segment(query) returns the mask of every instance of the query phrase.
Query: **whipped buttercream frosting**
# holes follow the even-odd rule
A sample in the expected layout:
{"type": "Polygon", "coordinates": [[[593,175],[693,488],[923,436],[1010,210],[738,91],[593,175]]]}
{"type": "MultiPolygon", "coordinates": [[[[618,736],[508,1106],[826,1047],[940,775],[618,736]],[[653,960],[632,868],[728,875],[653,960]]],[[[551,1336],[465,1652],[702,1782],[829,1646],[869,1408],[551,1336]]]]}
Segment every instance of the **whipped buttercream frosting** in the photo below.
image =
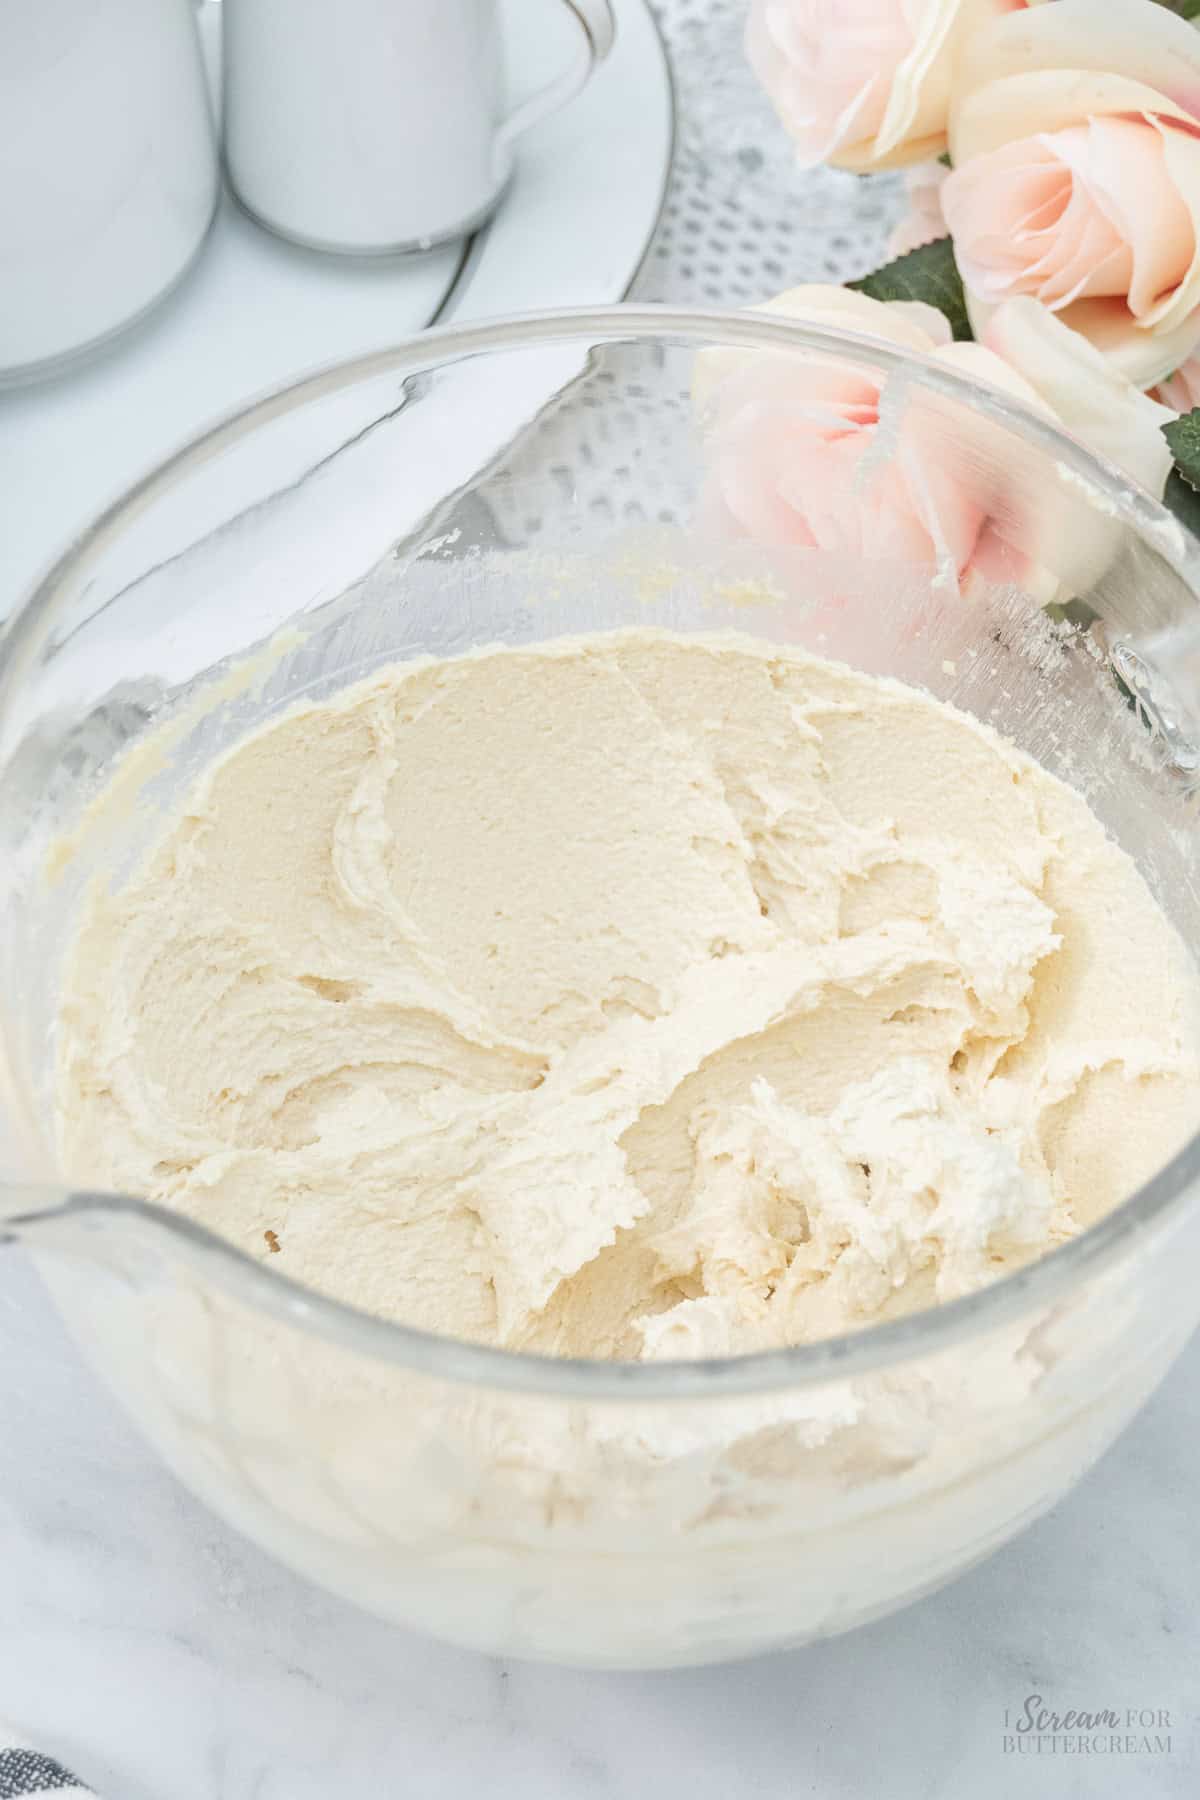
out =
{"type": "Polygon", "coordinates": [[[748,637],[635,630],[403,664],[269,723],[210,768],[130,880],[93,888],[69,964],[59,1016],[59,1140],[74,1179],[153,1198],[192,1217],[293,1277],[371,1312],[458,1337],[559,1354],[627,1358],[711,1356],[813,1340],[960,1295],[1037,1256],[1110,1210],[1167,1159],[1200,1124],[1200,978],[1144,881],[1077,794],[970,717],[913,689],[748,637]]]}

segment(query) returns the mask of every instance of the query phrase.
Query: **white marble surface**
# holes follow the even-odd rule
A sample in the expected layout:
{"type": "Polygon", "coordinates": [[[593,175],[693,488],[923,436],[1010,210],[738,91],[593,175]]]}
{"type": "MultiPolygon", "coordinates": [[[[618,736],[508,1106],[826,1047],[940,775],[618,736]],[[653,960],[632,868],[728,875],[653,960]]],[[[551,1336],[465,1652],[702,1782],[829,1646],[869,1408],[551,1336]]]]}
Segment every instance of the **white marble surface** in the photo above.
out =
{"type": "Polygon", "coordinates": [[[594,1674],[490,1661],[405,1634],[321,1593],[224,1528],[159,1466],[79,1358],[20,1252],[0,1250],[0,1712],[114,1800],[321,1800],[330,1795],[523,1796],[523,1800],[723,1799],[753,1793],[789,1800],[1011,1800],[1012,1795],[1070,1800],[1182,1799],[1200,1792],[1200,1341],[1195,1342],[1150,1407],[1078,1490],[1016,1543],[948,1589],[887,1621],[801,1652],[713,1669],[649,1675],[594,1674]],[[1057,1709],[1147,1706],[1172,1713],[1170,1755],[1013,1758],[1002,1750],[1005,1708],[1019,1711],[1031,1691],[1057,1709]]]}

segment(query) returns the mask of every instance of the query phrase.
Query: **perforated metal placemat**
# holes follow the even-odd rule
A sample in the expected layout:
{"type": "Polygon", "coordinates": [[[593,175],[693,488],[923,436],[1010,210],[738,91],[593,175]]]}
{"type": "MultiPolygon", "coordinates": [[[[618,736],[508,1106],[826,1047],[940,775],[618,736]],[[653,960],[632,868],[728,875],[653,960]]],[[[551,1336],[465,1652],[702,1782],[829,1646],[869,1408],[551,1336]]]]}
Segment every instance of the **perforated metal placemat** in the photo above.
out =
{"type": "Polygon", "coordinates": [[[801,282],[843,282],[884,261],[886,240],[902,204],[903,176],[863,178],[831,169],[799,170],[789,141],[747,63],[742,45],[746,7],[742,0],[650,0],[667,49],[676,89],[677,138],[663,216],[631,297],[684,304],[746,305],[801,282]]]}

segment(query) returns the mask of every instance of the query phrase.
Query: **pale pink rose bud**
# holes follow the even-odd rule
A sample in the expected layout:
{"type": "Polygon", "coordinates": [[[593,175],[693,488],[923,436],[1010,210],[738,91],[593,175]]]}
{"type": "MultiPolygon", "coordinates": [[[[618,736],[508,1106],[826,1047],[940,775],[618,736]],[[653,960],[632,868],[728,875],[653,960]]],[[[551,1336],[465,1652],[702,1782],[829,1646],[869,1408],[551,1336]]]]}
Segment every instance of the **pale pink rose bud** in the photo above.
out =
{"type": "Polygon", "coordinates": [[[975,335],[984,336],[992,308],[1017,295],[1039,300],[1109,356],[1125,376],[1143,388],[1170,373],[1200,340],[1200,33],[1164,8],[1136,0],[1057,0],[993,22],[973,37],[961,56],[949,126],[953,169],[941,188],[941,202],[963,278],[975,335]]]}
{"type": "Polygon", "coordinates": [[[944,147],[955,60],[967,36],[983,22],[1023,6],[1026,0],[752,0],[746,34],[747,56],[797,147],[802,167],[826,161],[853,170],[885,168],[937,156],[944,147]]]}

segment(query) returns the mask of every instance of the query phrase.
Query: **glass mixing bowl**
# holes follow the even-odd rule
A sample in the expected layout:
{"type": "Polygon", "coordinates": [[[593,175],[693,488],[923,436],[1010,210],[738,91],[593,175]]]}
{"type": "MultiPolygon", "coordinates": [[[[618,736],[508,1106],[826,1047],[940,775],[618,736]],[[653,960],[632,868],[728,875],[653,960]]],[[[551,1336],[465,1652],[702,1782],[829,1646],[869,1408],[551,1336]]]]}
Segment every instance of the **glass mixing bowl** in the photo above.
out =
{"type": "Polygon", "coordinates": [[[1079,789],[1139,866],[1187,944],[1200,945],[1192,746],[1141,678],[1131,638],[1195,623],[1200,558],[1193,540],[1143,492],[1017,403],[874,341],[755,315],[616,308],[444,330],[316,375],[249,407],[169,460],[99,519],[48,575],[8,629],[0,678],[4,1080],[29,1172],[2,1190],[0,1226],[35,1256],[69,1323],[172,1469],[228,1519],[295,1568],[379,1613],[485,1651],[603,1666],[674,1665],[743,1655],[845,1629],[924,1593],[995,1548],[1059,1497],[1101,1453],[1158,1382],[1200,1314],[1200,1139],[1102,1221],[1032,1266],[942,1307],[809,1347],[723,1360],[642,1364],[558,1361],[450,1341],[375,1319],[306,1289],[180,1218],[134,1198],[68,1190],[54,1149],[53,1025],[63,956],[86,884],[120,877],[154,838],[163,810],[215,753],[304,694],[328,693],[390,661],[635,624],[752,633],[903,678],[980,716],[1079,789]],[[779,507],[746,526],[720,477],[714,391],[749,369],[776,385],[849,370],[879,417],[870,458],[825,486],[826,525],[806,547],[779,507]],[[931,534],[927,561],[847,523],[871,482],[903,476],[913,494],[936,464],[988,544],[986,576],[931,534]],[[122,756],[155,732],[156,772],[139,787],[121,774],[122,756]]]}

